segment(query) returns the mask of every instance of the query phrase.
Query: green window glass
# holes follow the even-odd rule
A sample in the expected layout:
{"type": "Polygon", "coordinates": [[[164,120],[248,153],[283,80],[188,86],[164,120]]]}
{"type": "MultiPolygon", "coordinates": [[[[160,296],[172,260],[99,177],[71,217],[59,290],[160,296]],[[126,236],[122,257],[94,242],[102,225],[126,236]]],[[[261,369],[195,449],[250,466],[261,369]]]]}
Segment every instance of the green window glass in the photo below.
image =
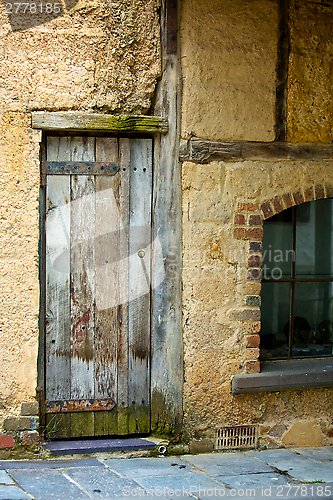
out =
{"type": "Polygon", "coordinates": [[[327,199],[303,204],[284,211],[266,220],[264,224],[262,278],[262,315],[261,338],[261,359],[280,359],[306,357],[332,356],[333,329],[333,200],[327,199]]]}

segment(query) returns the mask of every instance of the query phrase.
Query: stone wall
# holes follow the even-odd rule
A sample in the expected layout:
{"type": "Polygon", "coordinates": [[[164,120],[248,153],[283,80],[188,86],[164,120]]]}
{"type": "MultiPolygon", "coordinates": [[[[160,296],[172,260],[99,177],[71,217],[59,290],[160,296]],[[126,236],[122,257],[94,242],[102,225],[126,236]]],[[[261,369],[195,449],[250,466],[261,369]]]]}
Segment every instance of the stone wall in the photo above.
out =
{"type": "Polygon", "coordinates": [[[333,80],[332,64],[333,50],[332,40],[333,36],[333,4],[328,2],[304,2],[300,0],[292,0],[290,10],[290,44],[287,109],[287,140],[294,142],[332,142],[333,135],[332,130],[333,108],[332,100],[333,80]]]}
{"type": "MultiPolygon", "coordinates": [[[[39,132],[30,128],[30,112],[36,110],[50,111],[67,110],[121,113],[147,113],[152,105],[157,82],[161,75],[159,0],[67,1],[68,10],[48,22],[21,29],[6,15],[4,3],[0,4],[0,78],[0,180],[2,191],[0,226],[0,278],[2,287],[0,329],[1,352],[0,405],[0,431],[7,433],[0,442],[0,448],[14,445],[10,435],[32,444],[35,438],[36,408],[26,409],[35,400],[37,373],[39,285],[38,276],[39,132]]],[[[260,257],[263,219],[290,204],[331,196],[333,183],[333,161],[276,161],[264,159],[260,161],[210,162],[204,165],[187,161],[182,165],[183,257],[183,322],[185,377],[184,392],[184,438],[213,439],[215,427],[248,423],[260,424],[260,447],[307,443],[304,436],[312,436],[308,443],[326,444],[332,441],[332,388],[236,396],[231,395],[231,377],[238,372],[258,372],[260,317],[260,257]]],[[[181,137],[186,140],[193,136],[211,140],[273,142],[275,135],[275,105],[278,32],[278,2],[274,0],[206,0],[183,0],[180,33],[183,89],[181,137]]],[[[331,70],[332,26],[332,8],[327,4],[308,3],[292,0],[289,14],[290,44],[287,98],[287,139],[294,142],[332,142],[331,70]]]]}
{"type": "Polygon", "coordinates": [[[305,421],[315,436],[312,443],[327,444],[332,436],[332,402],[333,388],[235,396],[231,394],[231,379],[234,374],[259,371],[260,291],[261,244],[263,219],[289,206],[301,202],[333,195],[333,161],[328,161],[245,161],[232,163],[212,162],[204,165],[187,162],[183,162],[183,290],[185,373],[184,403],[186,432],[188,436],[213,438],[215,428],[226,425],[261,424],[260,446],[272,446],[289,445],[291,437],[305,421]]]}
{"type": "MultiPolygon", "coordinates": [[[[259,447],[320,445],[332,442],[332,388],[262,393],[237,396],[231,394],[231,380],[235,373],[251,373],[260,371],[260,340],[261,244],[264,219],[292,205],[333,195],[333,161],[312,161],[309,153],[309,161],[269,160],[264,148],[253,160],[210,161],[218,147],[212,143],[211,152],[206,149],[201,161],[197,150],[182,166],[183,256],[183,320],[185,379],[184,393],[185,433],[192,442],[192,450],[200,449],[200,443],[207,443],[207,449],[211,449],[215,428],[227,425],[259,424],[259,447]]],[[[327,3],[292,0],[289,4],[288,16],[283,18],[277,1],[226,2],[194,0],[184,0],[181,21],[181,55],[183,86],[182,107],[182,140],[187,141],[192,137],[215,141],[275,141],[276,111],[281,105],[281,91],[276,104],[277,67],[282,65],[288,72],[283,96],[285,100],[287,140],[293,142],[331,142],[332,124],[331,94],[332,87],[331,54],[333,35],[333,21],[332,6],[327,3]],[[289,37],[289,50],[278,51],[283,35],[289,37]]]]}
{"type": "MultiPolygon", "coordinates": [[[[276,71],[278,34],[278,2],[273,0],[239,1],[232,0],[221,3],[217,0],[204,1],[200,0],[185,0],[182,5],[181,36],[181,51],[183,88],[182,135],[184,139],[194,136],[206,139],[264,141],[273,141],[275,136],[275,113],[276,71]]],[[[294,142],[331,142],[333,109],[331,99],[333,78],[332,65],[333,6],[326,2],[306,2],[292,0],[289,9],[289,56],[285,63],[288,67],[288,79],[286,92],[287,140],[294,142]]]]}
{"type": "Polygon", "coordinates": [[[20,31],[15,31],[15,16],[10,24],[3,2],[0,6],[0,27],[1,39],[0,76],[2,83],[0,90],[0,102],[4,110],[20,111],[43,110],[49,111],[66,110],[102,110],[114,112],[126,112],[145,113],[150,108],[156,82],[161,73],[160,44],[160,32],[158,10],[160,4],[159,0],[140,1],[126,0],[119,0],[115,2],[84,0],[62,15],[47,23],[20,31]]]}

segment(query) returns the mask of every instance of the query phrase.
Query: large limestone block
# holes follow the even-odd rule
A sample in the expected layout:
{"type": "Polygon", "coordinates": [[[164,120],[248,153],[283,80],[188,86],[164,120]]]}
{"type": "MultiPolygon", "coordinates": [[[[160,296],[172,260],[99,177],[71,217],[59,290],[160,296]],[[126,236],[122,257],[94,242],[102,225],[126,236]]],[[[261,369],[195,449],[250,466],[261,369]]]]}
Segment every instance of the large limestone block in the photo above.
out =
{"type": "Polygon", "coordinates": [[[40,176],[39,167],[39,142],[41,138],[40,132],[28,128],[29,116],[21,113],[5,113],[0,116],[0,189],[2,194],[0,208],[0,308],[1,312],[0,325],[0,365],[2,369],[0,380],[0,407],[4,416],[10,415],[19,410],[19,406],[22,401],[28,401],[35,395],[37,371],[39,293],[38,266],[39,218],[38,205],[40,176]]]}
{"type": "Polygon", "coordinates": [[[277,27],[277,3],[269,0],[205,0],[184,0],[183,5],[181,27],[181,42],[183,85],[182,130],[183,137],[195,136],[212,139],[266,141],[274,140],[277,27]]]}
{"type": "Polygon", "coordinates": [[[290,446],[321,446],[323,437],[320,425],[317,421],[313,420],[314,421],[307,421],[303,422],[301,421],[294,423],[290,429],[286,432],[282,438],[283,444],[290,446]]]}
{"type": "Polygon", "coordinates": [[[268,162],[264,164],[251,162],[246,161],[227,165],[226,169],[225,188],[226,193],[231,197],[238,197],[242,196],[245,198],[251,199],[258,198],[264,190],[271,188],[272,183],[271,179],[270,170],[271,165],[268,162]]]}

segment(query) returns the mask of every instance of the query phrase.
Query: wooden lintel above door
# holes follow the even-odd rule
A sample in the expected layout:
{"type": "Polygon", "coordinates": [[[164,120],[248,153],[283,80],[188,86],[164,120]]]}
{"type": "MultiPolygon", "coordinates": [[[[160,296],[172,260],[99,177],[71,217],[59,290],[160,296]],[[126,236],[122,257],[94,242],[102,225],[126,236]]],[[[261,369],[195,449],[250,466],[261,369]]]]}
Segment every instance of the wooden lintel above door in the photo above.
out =
{"type": "Polygon", "coordinates": [[[164,133],[168,133],[168,119],[161,117],[141,115],[116,115],[70,112],[32,112],[32,128],[50,131],[54,130],[61,131],[83,131],[87,132],[91,131],[118,132],[164,133]]]}

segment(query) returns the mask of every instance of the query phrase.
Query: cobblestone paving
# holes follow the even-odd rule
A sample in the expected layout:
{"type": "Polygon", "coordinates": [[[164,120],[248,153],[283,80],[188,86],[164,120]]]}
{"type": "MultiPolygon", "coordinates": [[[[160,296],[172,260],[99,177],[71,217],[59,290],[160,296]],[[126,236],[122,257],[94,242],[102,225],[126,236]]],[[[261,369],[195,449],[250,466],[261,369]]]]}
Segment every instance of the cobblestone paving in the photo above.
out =
{"type": "Polygon", "coordinates": [[[286,449],[193,455],[184,455],[179,457],[137,458],[118,459],[114,458],[19,461],[0,461],[0,500],[49,500],[143,498],[160,498],[164,499],[193,498],[201,499],[218,498],[294,499],[299,500],[319,498],[333,499],[333,447],[320,448],[286,449]]]}

